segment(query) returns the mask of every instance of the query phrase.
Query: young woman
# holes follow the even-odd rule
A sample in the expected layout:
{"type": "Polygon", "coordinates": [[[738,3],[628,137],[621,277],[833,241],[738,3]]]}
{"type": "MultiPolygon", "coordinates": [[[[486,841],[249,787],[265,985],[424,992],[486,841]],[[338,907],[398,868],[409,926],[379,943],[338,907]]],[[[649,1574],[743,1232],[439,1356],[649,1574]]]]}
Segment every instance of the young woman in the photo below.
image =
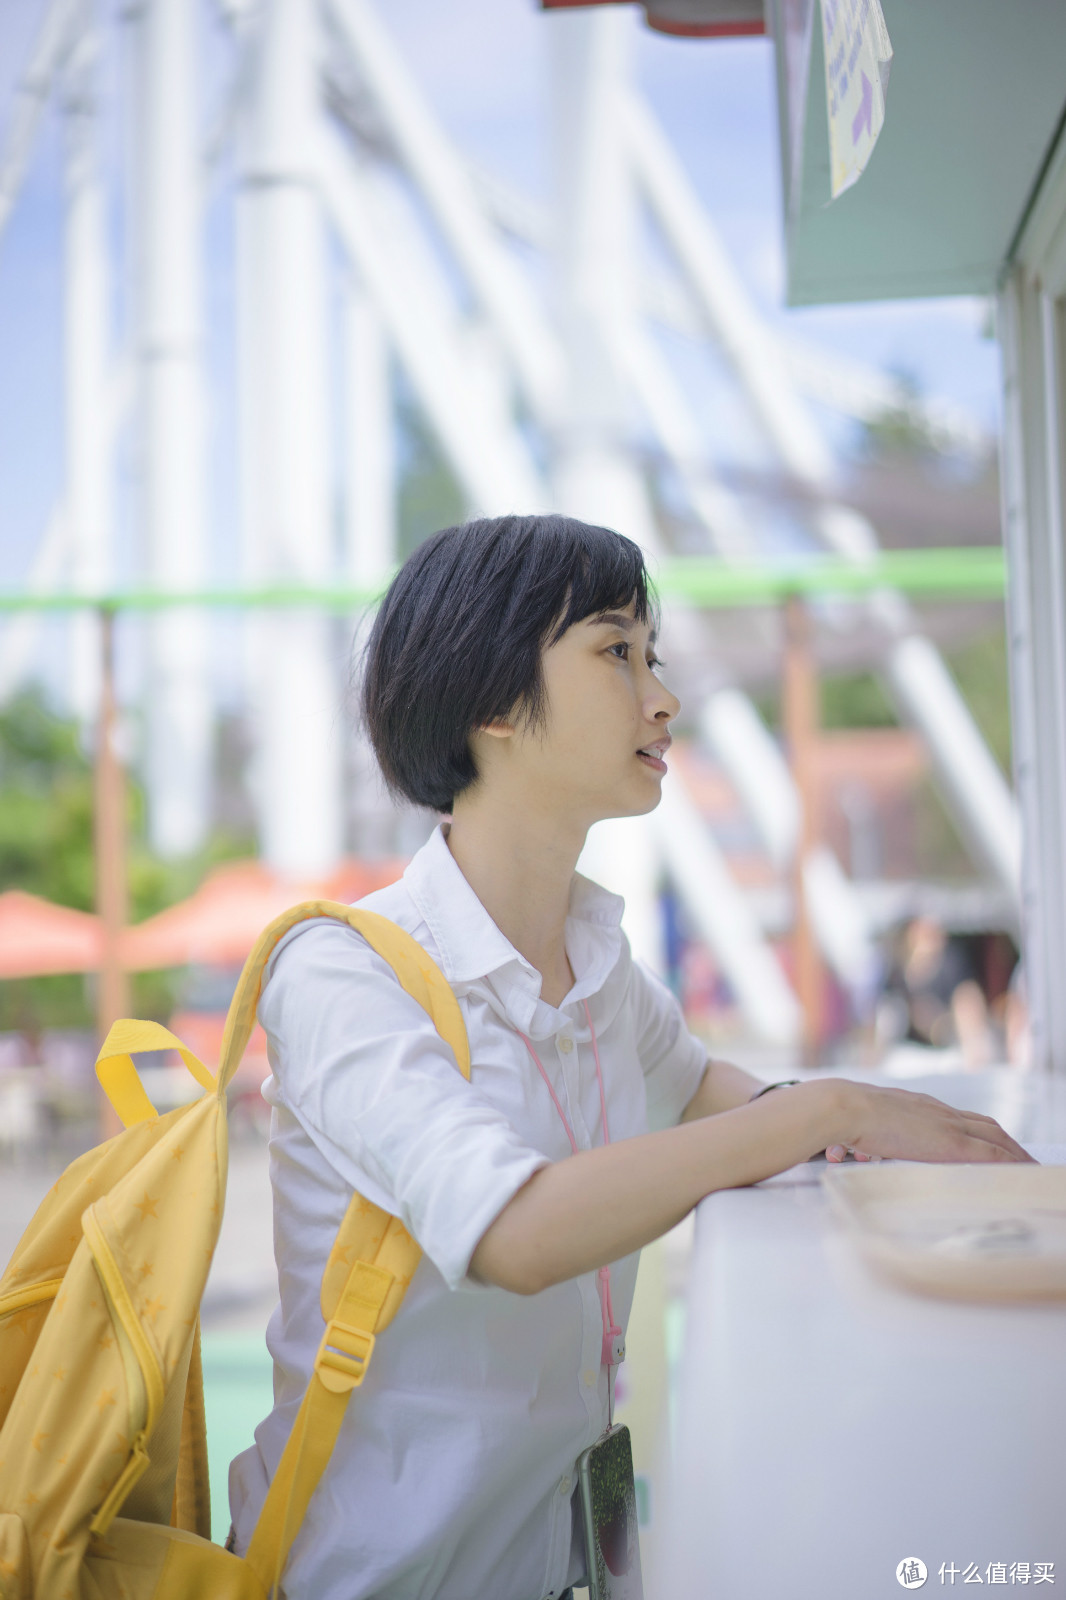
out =
{"type": "Polygon", "coordinates": [[[400,1311],[379,1342],[293,1548],[283,1590],[293,1600],[558,1600],[585,1572],[574,1499],[576,1459],[607,1427],[605,1266],[616,1327],[626,1328],[640,1248],[670,1229],[713,1189],[750,1184],[820,1154],[964,1162],[1031,1159],[995,1122],[915,1093],[826,1078],[772,1093],[737,1067],[708,1059],[667,989],[632,959],[619,925],[623,902],[574,872],[589,827],[599,819],[647,813],[657,804],[678,701],[660,678],[653,611],[640,549],[614,532],[556,516],[483,520],[436,534],[404,565],[381,606],[368,648],[364,692],[365,723],[393,792],[447,816],[396,883],[361,903],[406,927],[444,972],[460,1001],[473,1053],[469,1085],[421,1010],[359,936],[338,924],[302,924],[277,949],[259,1007],[273,1070],[264,1092],[274,1108],[270,1146],[281,1301],[267,1332],[275,1364],[275,1407],[230,1473],[237,1550],[244,1551],[303,1393],[323,1330],[318,1291],[329,1250],[353,1189],[400,1218],[425,1252],[400,1311]]]}

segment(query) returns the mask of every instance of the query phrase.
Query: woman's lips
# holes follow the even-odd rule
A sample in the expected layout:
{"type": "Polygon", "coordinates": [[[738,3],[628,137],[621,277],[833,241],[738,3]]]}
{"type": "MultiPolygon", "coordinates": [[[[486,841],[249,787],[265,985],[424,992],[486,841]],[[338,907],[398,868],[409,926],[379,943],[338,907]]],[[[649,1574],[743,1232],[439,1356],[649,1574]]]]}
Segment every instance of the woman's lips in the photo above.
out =
{"type": "Polygon", "coordinates": [[[665,757],[672,743],[672,738],[667,734],[661,734],[658,738],[651,740],[647,746],[640,749],[636,752],[639,759],[646,765],[661,775],[667,771],[665,757]]]}

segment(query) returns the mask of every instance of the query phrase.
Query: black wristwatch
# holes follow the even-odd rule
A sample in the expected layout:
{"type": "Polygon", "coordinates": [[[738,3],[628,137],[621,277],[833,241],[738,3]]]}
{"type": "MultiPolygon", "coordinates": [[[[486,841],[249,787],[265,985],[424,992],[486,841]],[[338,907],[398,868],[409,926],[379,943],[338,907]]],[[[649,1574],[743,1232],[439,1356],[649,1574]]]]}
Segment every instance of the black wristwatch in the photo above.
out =
{"type": "Polygon", "coordinates": [[[769,1091],[777,1088],[799,1084],[802,1080],[794,1080],[782,1080],[778,1082],[766,1085],[762,1088],[756,1091],[749,1099],[749,1103],[769,1091]]]}

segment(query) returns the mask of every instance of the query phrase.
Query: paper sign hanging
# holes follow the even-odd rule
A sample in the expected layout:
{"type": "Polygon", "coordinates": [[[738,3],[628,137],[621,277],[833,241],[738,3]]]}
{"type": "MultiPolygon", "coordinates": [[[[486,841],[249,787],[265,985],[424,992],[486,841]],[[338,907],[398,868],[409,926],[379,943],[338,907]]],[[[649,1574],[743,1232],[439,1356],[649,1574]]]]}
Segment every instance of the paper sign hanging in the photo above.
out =
{"type": "Polygon", "coordinates": [[[821,0],[830,150],[831,192],[834,199],[855,183],[867,165],[884,122],[886,96],[892,49],[879,0],[821,0]]]}

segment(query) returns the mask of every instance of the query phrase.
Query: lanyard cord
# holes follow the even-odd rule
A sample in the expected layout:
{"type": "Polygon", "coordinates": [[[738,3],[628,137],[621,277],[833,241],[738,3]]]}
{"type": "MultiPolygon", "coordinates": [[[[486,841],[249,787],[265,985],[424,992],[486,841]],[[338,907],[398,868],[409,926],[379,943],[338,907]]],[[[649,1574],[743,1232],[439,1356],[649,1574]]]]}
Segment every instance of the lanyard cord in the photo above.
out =
{"type": "MultiPolygon", "coordinates": [[[[623,1336],[615,1321],[611,1300],[609,1267],[605,1265],[598,1272],[603,1333],[600,1362],[608,1368],[608,1398],[609,1426],[613,1421],[614,1389],[614,1368],[624,1359],[625,1353],[623,1336]]],[[[578,1154],[578,1146],[571,1127],[546,1071],[529,1038],[524,1034],[520,1034],[546,1086],[567,1134],[573,1154],[578,1154]]],[[[604,1085],[597,1040],[587,1001],[582,1000],[592,1044],[600,1099],[604,1144],[610,1144],[604,1085]]]]}

